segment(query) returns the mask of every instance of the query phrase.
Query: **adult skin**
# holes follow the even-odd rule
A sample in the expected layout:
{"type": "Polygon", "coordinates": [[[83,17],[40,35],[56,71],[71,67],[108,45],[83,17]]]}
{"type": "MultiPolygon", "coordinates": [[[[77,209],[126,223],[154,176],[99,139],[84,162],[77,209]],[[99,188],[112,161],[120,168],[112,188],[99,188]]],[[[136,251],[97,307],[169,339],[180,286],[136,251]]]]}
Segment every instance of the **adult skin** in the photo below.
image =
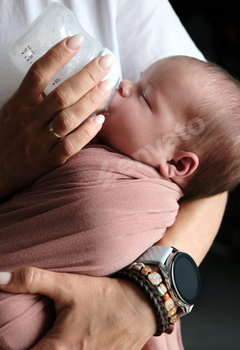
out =
{"type": "MultiPolygon", "coordinates": [[[[10,282],[5,286],[0,286],[1,290],[17,293],[38,293],[46,295],[54,300],[57,313],[57,318],[52,329],[32,350],[52,349],[61,350],[70,349],[89,350],[112,350],[140,350],[156,331],[155,316],[150,304],[140,289],[130,282],[118,279],[92,277],[81,275],[61,273],[56,273],[35,268],[27,268],[12,273],[10,282]]],[[[161,245],[174,245],[180,250],[189,252],[199,265],[211,245],[218,230],[224,211],[227,197],[226,193],[214,197],[197,200],[193,202],[183,202],[176,221],[173,226],[168,229],[165,235],[159,243],[161,245]]]]}
{"type": "Polygon", "coordinates": [[[75,130],[110,94],[112,85],[110,80],[101,81],[109,71],[113,60],[111,55],[96,58],[78,73],[63,83],[45,98],[43,91],[51,79],[78,51],[82,42],[82,35],[76,35],[62,41],[50,50],[31,67],[19,88],[0,110],[0,128],[1,132],[0,143],[0,161],[1,165],[0,172],[0,198],[2,199],[30,185],[44,174],[65,163],[67,159],[77,152],[91,140],[100,129],[99,119],[90,118],[82,126],[75,130]],[[54,132],[65,138],[60,142],[49,132],[49,124],[52,120],[54,132]]]}
{"type": "MultiPolygon", "coordinates": [[[[44,89],[55,73],[72,58],[79,49],[81,42],[80,38],[73,37],[62,41],[38,61],[31,68],[17,91],[0,110],[1,150],[0,160],[2,165],[0,172],[0,199],[6,197],[31,184],[42,175],[66,162],[68,158],[77,152],[94,137],[101,127],[97,121],[91,118],[77,129],[80,123],[89,115],[109,96],[111,86],[109,82],[98,83],[108,72],[112,62],[110,58],[97,58],[76,75],[68,80],[45,98],[43,93],[44,89]],[[49,133],[48,124],[52,121],[56,133],[65,138],[59,142],[49,133]]],[[[115,349],[119,350],[140,349],[155,332],[156,328],[154,311],[140,289],[129,282],[115,279],[93,277],[61,273],[55,273],[34,268],[28,268],[10,274],[11,279],[6,286],[1,286],[2,290],[18,293],[39,293],[48,296],[54,300],[57,313],[57,318],[52,330],[32,349],[60,349],[115,349]]],[[[192,255],[199,265],[208,250],[218,230],[225,207],[227,194],[218,196],[193,202],[182,202],[176,223],[169,229],[159,244],[164,245],[171,245],[192,255]]],[[[0,280],[5,276],[0,273],[0,280]]]]}

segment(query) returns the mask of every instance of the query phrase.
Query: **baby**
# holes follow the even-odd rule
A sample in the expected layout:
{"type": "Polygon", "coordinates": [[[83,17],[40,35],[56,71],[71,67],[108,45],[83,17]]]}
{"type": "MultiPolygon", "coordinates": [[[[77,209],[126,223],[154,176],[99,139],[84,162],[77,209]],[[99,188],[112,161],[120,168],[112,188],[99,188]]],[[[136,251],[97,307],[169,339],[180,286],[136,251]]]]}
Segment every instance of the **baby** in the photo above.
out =
{"type": "MultiPolygon", "coordinates": [[[[147,249],[162,238],[167,228],[173,224],[178,210],[178,201],[183,193],[186,197],[199,198],[219,193],[231,189],[238,184],[240,177],[240,111],[240,89],[237,82],[220,69],[211,64],[187,57],[178,56],[161,60],[150,66],[136,83],[122,81],[111,102],[108,111],[104,112],[106,119],[98,135],[103,144],[93,144],[86,147],[72,158],[63,166],[45,175],[30,187],[0,206],[0,271],[7,271],[30,266],[35,266],[56,271],[73,272],[101,276],[108,275],[122,268],[133,261],[147,249]]],[[[0,344],[4,344],[3,349],[28,349],[50,328],[54,318],[54,306],[48,298],[40,296],[0,293],[0,344]]]]}
{"type": "Polygon", "coordinates": [[[138,82],[122,81],[112,100],[108,110],[105,114],[106,120],[98,135],[103,142],[118,151],[132,158],[140,160],[158,169],[163,176],[179,185],[183,191],[185,197],[199,198],[212,195],[233,189],[240,182],[240,85],[237,81],[221,68],[216,65],[185,56],[176,56],[163,59],[150,66],[142,75],[138,82]]]}

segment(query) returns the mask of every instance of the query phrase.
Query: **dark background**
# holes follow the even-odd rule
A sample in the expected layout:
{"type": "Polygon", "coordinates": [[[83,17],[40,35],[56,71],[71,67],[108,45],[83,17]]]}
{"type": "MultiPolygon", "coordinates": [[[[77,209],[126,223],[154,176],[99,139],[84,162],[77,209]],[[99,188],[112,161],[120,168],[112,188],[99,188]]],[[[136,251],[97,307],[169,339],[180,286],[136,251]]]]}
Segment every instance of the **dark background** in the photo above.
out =
{"type": "MultiPolygon", "coordinates": [[[[240,300],[240,210],[240,185],[229,196],[228,203],[221,227],[212,247],[200,267],[202,279],[202,294],[199,301],[195,306],[191,314],[182,319],[182,331],[185,350],[240,350],[240,300]]],[[[233,75],[240,80],[240,0],[225,0],[221,1],[209,0],[169,0],[193,40],[208,60],[218,63],[233,75]]]]}

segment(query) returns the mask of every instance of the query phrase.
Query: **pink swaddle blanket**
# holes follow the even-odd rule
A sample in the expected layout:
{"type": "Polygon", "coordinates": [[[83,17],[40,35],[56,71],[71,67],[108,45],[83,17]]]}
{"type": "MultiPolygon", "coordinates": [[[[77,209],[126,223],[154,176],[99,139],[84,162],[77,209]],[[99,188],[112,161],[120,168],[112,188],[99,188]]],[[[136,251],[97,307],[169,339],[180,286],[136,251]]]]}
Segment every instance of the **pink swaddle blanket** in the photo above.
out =
{"type": "MultiPolygon", "coordinates": [[[[179,187],[161,176],[156,169],[126,157],[103,145],[96,145],[87,147],[74,156],[63,166],[44,176],[21,194],[17,194],[8,202],[0,205],[0,272],[31,266],[35,266],[56,271],[74,272],[98,276],[108,275],[129,264],[164,235],[166,228],[173,224],[178,210],[178,201],[181,196],[179,187]]],[[[50,328],[55,316],[53,302],[45,297],[37,295],[16,295],[0,292],[0,350],[13,350],[28,349],[50,328]]],[[[162,336],[155,341],[165,342],[164,337],[172,338],[175,350],[180,348],[174,342],[180,334],[175,332],[170,336],[162,336]]],[[[154,338],[152,345],[143,349],[157,349],[154,338]]],[[[173,349],[164,345],[163,349],[173,349]]]]}

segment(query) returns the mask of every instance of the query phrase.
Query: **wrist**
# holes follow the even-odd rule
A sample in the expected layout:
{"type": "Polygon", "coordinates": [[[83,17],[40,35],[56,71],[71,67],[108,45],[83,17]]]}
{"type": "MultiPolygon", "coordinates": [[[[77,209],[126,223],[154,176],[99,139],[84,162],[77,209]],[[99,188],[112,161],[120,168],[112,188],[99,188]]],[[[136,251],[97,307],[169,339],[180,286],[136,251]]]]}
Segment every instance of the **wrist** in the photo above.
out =
{"type": "MultiPolygon", "coordinates": [[[[155,246],[150,248],[138,258],[136,262],[115,273],[112,277],[126,279],[135,283],[140,290],[145,293],[154,308],[157,330],[153,335],[158,336],[165,332],[169,333],[173,330],[173,326],[178,320],[178,318],[189,313],[198,299],[200,294],[201,286],[201,280],[199,272],[195,262],[188,254],[179,251],[172,247],[155,246]],[[155,270],[157,267],[157,273],[155,270]]],[[[137,299],[131,299],[131,303],[133,303],[135,308],[139,307],[139,303],[143,297],[137,299]]]]}
{"type": "Polygon", "coordinates": [[[122,290],[124,303],[124,307],[128,315],[127,314],[128,322],[127,320],[128,326],[126,325],[128,329],[132,328],[131,335],[137,339],[134,341],[142,341],[142,346],[156,333],[157,325],[156,318],[154,309],[149,299],[141,289],[136,285],[132,282],[124,279],[116,279],[118,283],[122,290]]]}
{"type": "Polygon", "coordinates": [[[104,349],[110,348],[133,349],[141,349],[152,336],[155,332],[157,327],[156,322],[156,317],[148,299],[141,290],[140,288],[130,281],[121,279],[104,277],[91,277],[87,276],[86,290],[88,300],[91,300],[91,309],[87,311],[87,320],[85,317],[85,324],[91,324],[91,329],[95,330],[88,337],[88,348],[98,348],[95,342],[97,338],[99,343],[101,337],[104,344],[111,344],[109,347],[105,345],[104,349]]]}

